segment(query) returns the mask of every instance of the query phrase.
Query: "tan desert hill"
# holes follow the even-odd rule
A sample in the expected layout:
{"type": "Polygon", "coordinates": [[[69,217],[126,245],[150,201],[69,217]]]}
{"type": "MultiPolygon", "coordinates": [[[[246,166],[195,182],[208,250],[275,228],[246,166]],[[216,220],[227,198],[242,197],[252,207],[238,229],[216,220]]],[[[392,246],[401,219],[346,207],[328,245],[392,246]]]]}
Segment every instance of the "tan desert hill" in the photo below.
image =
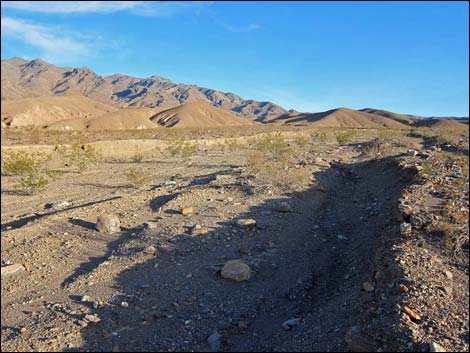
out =
{"type": "Polygon", "coordinates": [[[168,127],[187,127],[210,126],[229,126],[250,125],[254,123],[245,118],[243,118],[223,109],[217,108],[208,103],[200,102],[192,102],[162,111],[151,118],[152,121],[161,126],[168,127]]]}
{"type": "Polygon", "coordinates": [[[306,125],[318,127],[358,128],[407,128],[408,126],[392,119],[377,115],[367,113],[347,108],[339,108],[318,113],[304,113],[292,112],[267,121],[267,122],[288,125],[306,125]]]}
{"type": "Polygon", "coordinates": [[[371,108],[365,108],[360,110],[359,111],[371,114],[382,116],[399,122],[408,125],[412,125],[416,122],[422,119],[418,118],[413,118],[403,114],[400,114],[384,110],[371,108]]]}
{"type": "Polygon", "coordinates": [[[57,67],[38,59],[29,61],[19,58],[1,60],[1,78],[2,100],[42,96],[65,95],[82,95],[119,108],[126,107],[147,107],[151,108],[162,107],[168,108],[181,104],[197,101],[205,102],[222,109],[233,112],[242,116],[262,119],[286,113],[285,109],[271,102],[261,102],[253,100],[246,100],[232,93],[219,91],[194,85],[173,82],[160,76],[152,76],[148,78],[140,78],[119,74],[103,76],[97,74],[87,67],[79,68],[57,67]]]}
{"type": "Polygon", "coordinates": [[[95,118],[79,118],[59,121],[46,125],[45,128],[52,130],[63,130],[68,131],[72,130],[76,131],[87,130],[103,131],[108,130],[129,130],[152,129],[161,127],[150,120],[150,117],[154,116],[158,109],[144,108],[123,108],[123,109],[105,114],[95,118]]]}
{"type": "Polygon", "coordinates": [[[459,120],[443,118],[440,119],[436,118],[424,118],[414,124],[419,127],[430,127],[440,129],[449,129],[457,131],[464,130],[468,131],[469,127],[468,124],[468,120],[463,119],[459,120]]]}
{"type": "Polygon", "coordinates": [[[106,113],[116,111],[116,108],[106,105],[83,96],[49,96],[43,97],[28,98],[2,101],[1,110],[1,115],[2,125],[11,126],[43,125],[61,120],[79,118],[97,117],[106,113]]]}

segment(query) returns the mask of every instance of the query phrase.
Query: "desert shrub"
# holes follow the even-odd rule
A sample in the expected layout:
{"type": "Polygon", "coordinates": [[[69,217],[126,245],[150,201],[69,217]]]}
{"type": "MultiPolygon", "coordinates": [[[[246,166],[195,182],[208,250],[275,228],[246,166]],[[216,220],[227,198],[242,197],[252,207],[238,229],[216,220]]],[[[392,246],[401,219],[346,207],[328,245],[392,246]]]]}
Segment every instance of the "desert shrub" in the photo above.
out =
{"type": "Polygon", "coordinates": [[[356,135],[356,131],[354,130],[348,130],[346,131],[340,132],[336,134],[336,139],[339,145],[344,145],[348,143],[351,142],[356,135]]]}
{"type": "Polygon", "coordinates": [[[294,142],[299,148],[303,150],[307,147],[308,143],[308,139],[306,137],[302,136],[299,136],[295,138],[294,142]]]}
{"type": "Polygon", "coordinates": [[[228,148],[230,152],[233,152],[239,148],[240,146],[237,140],[235,139],[225,139],[225,144],[228,148]]]}
{"type": "Polygon", "coordinates": [[[79,172],[81,173],[91,164],[96,164],[101,157],[100,153],[91,145],[87,144],[74,144],[67,148],[64,146],[56,146],[55,149],[62,157],[67,163],[78,168],[79,172]]]}
{"type": "Polygon", "coordinates": [[[22,151],[16,152],[12,152],[6,152],[2,154],[1,171],[2,175],[9,175],[16,178],[15,189],[19,190],[31,195],[45,188],[48,184],[50,180],[55,178],[57,174],[51,171],[48,167],[48,163],[51,159],[51,154],[31,153],[32,154],[22,151]]]}
{"type": "Polygon", "coordinates": [[[151,178],[144,172],[140,169],[134,168],[128,168],[125,173],[126,178],[131,187],[138,188],[139,188],[144,186],[150,182],[151,178]]]}
{"type": "Polygon", "coordinates": [[[318,142],[321,143],[325,142],[327,140],[328,136],[325,132],[319,131],[314,131],[316,132],[312,132],[310,136],[311,136],[312,141],[318,142]]]}
{"type": "Polygon", "coordinates": [[[258,139],[255,144],[255,149],[265,154],[266,158],[275,162],[286,162],[292,153],[292,149],[288,143],[280,135],[279,133],[273,135],[269,134],[258,139]]]}
{"type": "Polygon", "coordinates": [[[382,155],[383,153],[383,148],[384,144],[383,143],[380,139],[377,138],[373,140],[362,144],[361,147],[361,152],[365,154],[371,158],[375,158],[382,155]]]}
{"type": "Polygon", "coordinates": [[[140,163],[143,159],[143,154],[140,152],[138,152],[134,154],[131,158],[132,161],[136,163],[140,163]]]}
{"type": "Polygon", "coordinates": [[[197,154],[198,150],[199,149],[197,144],[195,143],[187,142],[182,140],[178,140],[171,143],[167,148],[167,150],[172,157],[180,157],[184,160],[187,161],[192,157],[197,154]]]}

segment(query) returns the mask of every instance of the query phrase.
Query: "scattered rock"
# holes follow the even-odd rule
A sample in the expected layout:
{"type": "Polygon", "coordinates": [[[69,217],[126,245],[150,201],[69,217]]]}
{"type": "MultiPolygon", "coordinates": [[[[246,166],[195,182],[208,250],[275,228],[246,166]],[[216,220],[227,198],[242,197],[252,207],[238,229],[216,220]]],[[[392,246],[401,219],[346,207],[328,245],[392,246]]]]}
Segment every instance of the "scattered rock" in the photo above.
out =
{"type": "Polygon", "coordinates": [[[149,246],[147,246],[144,250],[145,253],[151,255],[155,255],[157,252],[157,248],[151,245],[149,246]]]}
{"type": "Polygon", "coordinates": [[[250,279],[252,274],[251,268],[245,263],[241,260],[231,260],[227,261],[222,269],[221,274],[223,278],[228,279],[234,280],[238,282],[245,281],[250,279]]]}
{"type": "Polygon", "coordinates": [[[181,209],[181,214],[186,215],[192,214],[194,212],[194,208],[192,207],[185,207],[181,209]]]}
{"type": "Polygon", "coordinates": [[[105,213],[98,216],[96,227],[98,231],[103,233],[110,234],[116,233],[120,231],[120,222],[119,217],[115,214],[109,214],[105,213]]]}
{"type": "Polygon", "coordinates": [[[144,228],[149,229],[156,229],[158,225],[157,222],[149,221],[148,221],[143,224],[144,228]]]}
{"type": "Polygon", "coordinates": [[[128,306],[130,305],[126,302],[125,301],[121,302],[121,307],[126,308],[130,307],[128,306]]]}
{"type": "Polygon", "coordinates": [[[94,315],[86,314],[84,318],[87,322],[91,322],[96,323],[100,322],[102,320],[96,315],[94,315]]]}
{"type": "Polygon", "coordinates": [[[412,227],[410,223],[407,223],[405,222],[400,225],[400,232],[403,234],[407,234],[411,233],[411,231],[412,227]]]}
{"type": "Polygon", "coordinates": [[[199,228],[193,227],[190,234],[193,237],[195,237],[207,234],[208,232],[209,234],[209,229],[205,227],[201,227],[199,228]]]}
{"type": "Polygon", "coordinates": [[[293,318],[295,319],[290,319],[284,322],[283,323],[281,327],[285,330],[287,331],[299,326],[300,322],[300,318],[293,318]]]}
{"type": "Polygon", "coordinates": [[[170,181],[167,181],[163,184],[166,186],[170,186],[177,185],[177,182],[172,180],[168,180],[170,181]]]}
{"type": "Polygon", "coordinates": [[[413,156],[413,157],[418,155],[418,151],[409,149],[408,151],[407,149],[407,155],[409,156],[413,156]]]}
{"type": "Polygon", "coordinates": [[[433,342],[429,344],[429,351],[432,352],[446,352],[445,348],[442,347],[442,346],[435,342],[433,342]]]}
{"type": "Polygon", "coordinates": [[[91,297],[87,295],[83,295],[82,297],[81,295],[80,301],[83,302],[89,302],[91,301],[91,297]]]}
{"type": "Polygon", "coordinates": [[[14,264],[12,265],[6,266],[1,268],[1,277],[6,277],[19,274],[26,271],[23,265],[19,264],[14,264]]]}
{"type": "Polygon", "coordinates": [[[209,347],[212,352],[216,352],[220,351],[221,344],[220,339],[221,341],[221,335],[216,331],[210,335],[207,340],[209,347]]]}
{"type": "Polygon", "coordinates": [[[58,209],[64,207],[70,206],[70,203],[64,200],[63,200],[52,203],[46,204],[45,208],[48,209],[58,209]]]}
{"type": "Polygon", "coordinates": [[[240,219],[237,221],[237,225],[243,228],[251,229],[255,227],[256,225],[256,220],[252,219],[240,219]]]}
{"type": "Polygon", "coordinates": [[[444,271],[446,272],[444,272],[446,276],[449,280],[452,280],[453,278],[453,276],[452,272],[451,272],[447,270],[444,271]]]}
{"type": "Polygon", "coordinates": [[[407,306],[404,306],[403,311],[409,316],[412,321],[417,322],[417,323],[421,321],[421,316],[418,314],[413,310],[407,306]]]}
{"type": "Polygon", "coordinates": [[[25,327],[21,327],[19,331],[22,335],[23,334],[27,332],[27,328],[25,327]]]}
{"type": "Polygon", "coordinates": [[[372,283],[368,282],[364,282],[363,285],[363,289],[367,292],[373,292],[375,290],[375,286],[372,283]]]}
{"type": "Polygon", "coordinates": [[[279,212],[287,213],[292,211],[292,209],[289,203],[285,202],[281,202],[277,208],[276,210],[279,212]]]}

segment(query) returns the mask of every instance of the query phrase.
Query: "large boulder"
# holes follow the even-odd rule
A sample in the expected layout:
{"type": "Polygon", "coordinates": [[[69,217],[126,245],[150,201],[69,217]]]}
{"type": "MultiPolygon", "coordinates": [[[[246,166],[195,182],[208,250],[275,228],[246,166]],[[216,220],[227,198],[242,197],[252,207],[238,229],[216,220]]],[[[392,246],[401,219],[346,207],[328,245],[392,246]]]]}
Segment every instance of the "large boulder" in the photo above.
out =
{"type": "Polygon", "coordinates": [[[231,260],[226,262],[221,272],[222,277],[226,279],[230,279],[238,282],[250,280],[252,273],[251,269],[246,263],[241,260],[231,260]]]}

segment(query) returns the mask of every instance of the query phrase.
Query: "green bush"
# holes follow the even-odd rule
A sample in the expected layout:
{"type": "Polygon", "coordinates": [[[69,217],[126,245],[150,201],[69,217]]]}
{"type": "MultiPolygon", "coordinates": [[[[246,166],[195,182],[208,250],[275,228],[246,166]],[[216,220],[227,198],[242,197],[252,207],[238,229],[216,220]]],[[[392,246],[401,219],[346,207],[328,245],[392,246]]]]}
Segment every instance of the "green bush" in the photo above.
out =
{"type": "Polygon", "coordinates": [[[169,152],[172,157],[180,157],[184,160],[187,161],[192,157],[197,154],[198,150],[198,144],[194,143],[187,142],[180,140],[172,142],[167,148],[168,153],[169,152]]]}
{"type": "Polygon", "coordinates": [[[336,136],[336,137],[338,144],[343,145],[344,145],[352,141],[352,140],[356,135],[356,131],[354,130],[348,130],[346,131],[337,133],[336,136]]]}
{"type": "Polygon", "coordinates": [[[64,159],[67,163],[78,168],[79,172],[81,173],[91,164],[96,164],[101,157],[99,153],[92,145],[82,144],[74,144],[68,148],[64,146],[56,146],[55,149],[64,159]]]}
{"type": "Polygon", "coordinates": [[[14,185],[15,189],[19,190],[31,195],[45,188],[48,184],[50,180],[55,178],[57,174],[48,168],[48,164],[51,159],[51,154],[31,153],[32,154],[22,151],[16,152],[6,152],[2,154],[1,171],[2,175],[7,175],[15,177],[16,181],[14,185]]]}

